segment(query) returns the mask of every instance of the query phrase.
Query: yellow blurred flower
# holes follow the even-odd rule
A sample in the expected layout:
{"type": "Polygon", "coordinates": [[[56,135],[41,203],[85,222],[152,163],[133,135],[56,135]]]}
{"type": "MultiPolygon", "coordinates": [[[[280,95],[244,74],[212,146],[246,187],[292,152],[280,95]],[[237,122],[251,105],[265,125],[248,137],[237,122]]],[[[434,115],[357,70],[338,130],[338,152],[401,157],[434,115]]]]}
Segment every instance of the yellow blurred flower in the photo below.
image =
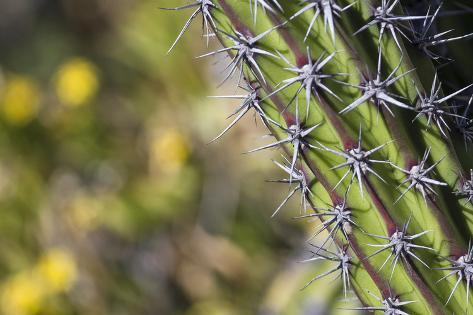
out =
{"type": "Polygon", "coordinates": [[[23,271],[9,278],[4,284],[2,288],[1,303],[2,314],[15,315],[32,315],[36,314],[42,310],[44,306],[44,302],[55,294],[61,293],[66,291],[73,285],[77,278],[77,268],[72,255],[63,249],[49,249],[37,263],[34,268],[23,271]]]}
{"type": "Polygon", "coordinates": [[[69,107],[78,107],[87,103],[96,95],[99,87],[99,81],[96,67],[90,62],[82,58],[74,58],[62,64],[55,76],[55,87],[57,96],[61,103],[69,107]]]}
{"type": "Polygon", "coordinates": [[[8,79],[3,89],[1,105],[2,113],[6,121],[14,125],[23,125],[29,122],[36,117],[38,111],[40,99],[40,92],[36,83],[31,78],[24,76],[16,75],[8,79]]]}
{"type": "Polygon", "coordinates": [[[20,273],[7,281],[4,285],[1,300],[1,305],[3,314],[16,315],[29,315],[36,314],[41,309],[44,297],[44,293],[41,282],[32,273],[20,273]]]}
{"type": "Polygon", "coordinates": [[[150,157],[151,169],[168,173],[172,173],[178,171],[185,163],[189,155],[189,147],[186,138],[177,130],[173,129],[169,129],[163,132],[158,133],[151,139],[150,148],[150,157]]]}
{"type": "Polygon", "coordinates": [[[73,285],[77,278],[77,267],[73,256],[67,251],[60,249],[51,249],[41,258],[36,267],[36,269],[38,276],[44,283],[44,289],[48,289],[52,293],[63,292],[68,290],[73,285]]]}
{"type": "Polygon", "coordinates": [[[80,194],[72,200],[70,207],[70,218],[72,222],[78,230],[86,232],[95,228],[99,222],[98,221],[98,216],[102,208],[101,202],[96,198],[84,194],[80,194]]]}

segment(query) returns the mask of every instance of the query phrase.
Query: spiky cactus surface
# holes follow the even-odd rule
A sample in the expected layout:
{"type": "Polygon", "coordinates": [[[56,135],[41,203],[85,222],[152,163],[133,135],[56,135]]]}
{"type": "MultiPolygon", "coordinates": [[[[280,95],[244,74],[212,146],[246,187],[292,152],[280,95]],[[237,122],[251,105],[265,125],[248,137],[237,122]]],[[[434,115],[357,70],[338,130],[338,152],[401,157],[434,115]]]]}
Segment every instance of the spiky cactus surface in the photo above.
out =
{"type": "Polygon", "coordinates": [[[228,54],[228,63],[224,69],[224,81],[237,81],[243,95],[223,96],[242,100],[229,126],[213,140],[219,139],[248,112],[254,111],[276,140],[248,152],[280,147],[284,157],[274,163],[288,175],[284,181],[293,188],[274,213],[275,217],[293,195],[300,194],[301,219],[319,218],[323,224],[314,234],[329,232],[321,245],[313,245],[313,260],[329,260],[336,263],[334,269],[314,277],[309,283],[331,274],[342,278],[344,293],[353,288],[366,310],[395,314],[463,314],[473,310],[469,293],[473,279],[473,246],[470,241],[473,230],[473,134],[472,75],[471,22],[473,10],[464,4],[455,2],[443,4],[435,1],[362,0],[197,0],[174,10],[189,9],[193,13],[170,50],[174,48],[192,20],[203,18],[205,41],[215,36],[224,47],[199,57],[228,54]]]}

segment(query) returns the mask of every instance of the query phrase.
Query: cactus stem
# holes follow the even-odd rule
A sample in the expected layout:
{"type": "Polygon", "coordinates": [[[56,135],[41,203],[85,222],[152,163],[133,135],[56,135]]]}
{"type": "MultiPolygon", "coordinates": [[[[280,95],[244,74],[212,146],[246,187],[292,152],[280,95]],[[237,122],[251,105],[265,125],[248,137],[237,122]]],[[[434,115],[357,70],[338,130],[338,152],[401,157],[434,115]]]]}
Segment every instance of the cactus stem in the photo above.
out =
{"type": "MultiPolygon", "coordinates": [[[[288,193],[273,213],[274,218],[296,193],[300,193],[300,218],[318,218],[322,223],[316,228],[315,235],[325,231],[329,234],[321,248],[317,247],[309,261],[325,260],[336,261],[340,264],[313,278],[306,286],[320,278],[337,274],[343,281],[343,294],[351,284],[366,305],[373,305],[363,290],[367,284],[378,287],[382,297],[378,299],[382,306],[363,309],[394,314],[406,314],[412,310],[417,314],[441,314],[448,311],[441,305],[447,295],[466,288],[468,300],[470,278],[461,272],[452,292],[449,284],[433,285],[432,274],[439,278],[449,273],[423,269],[429,262],[423,250],[437,251],[460,258],[463,251],[458,229],[467,224],[473,198],[473,170],[470,178],[465,178],[464,170],[472,168],[467,155],[457,157],[450,137],[451,121],[462,135],[466,145],[473,140],[473,123],[470,107],[473,97],[468,102],[462,94],[473,85],[451,91],[442,96],[440,80],[431,61],[412,49],[416,48],[434,53],[436,45],[469,38],[470,34],[448,38],[451,30],[433,33],[441,5],[432,13],[425,5],[420,14],[403,15],[401,0],[361,1],[353,9],[354,1],[328,0],[304,0],[299,4],[277,0],[248,0],[243,4],[236,0],[207,0],[219,5],[211,11],[219,29],[210,22],[203,26],[212,30],[225,47],[199,57],[228,53],[231,59],[224,70],[225,78],[222,83],[239,73],[238,86],[244,77],[248,80],[257,79],[259,85],[245,80],[246,95],[230,95],[220,97],[243,101],[229,117],[233,120],[212,142],[218,140],[252,109],[275,136],[274,142],[249,151],[249,153],[280,146],[287,155],[282,162],[272,161],[287,174],[284,178],[273,182],[289,184],[288,193]],[[320,187],[332,201],[324,208],[315,206],[314,198],[326,202],[326,195],[315,196],[320,187]],[[399,196],[372,176],[383,182],[394,182],[404,187],[399,196]],[[340,266],[344,256],[350,262],[347,252],[350,244],[354,268],[340,266]],[[420,303],[410,306],[413,301],[401,302],[393,290],[408,295],[404,300],[415,300],[420,303]],[[299,103],[305,97],[305,119],[299,119],[299,103]],[[346,72],[360,75],[360,80],[339,79],[346,72]],[[367,125],[361,142],[361,124],[358,138],[354,130],[359,122],[367,125]],[[365,32],[376,36],[365,36],[363,42],[348,34],[365,32]],[[321,29],[320,36],[307,38],[316,25],[321,29]],[[432,229],[433,233],[421,245],[417,240],[432,229]],[[426,150],[422,159],[415,161],[420,145],[426,150]],[[366,241],[370,236],[384,240],[367,245],[366,241]],[[338,247],[338,251],[328,252],[330,240],[338,247]],[[394,141],[399,142],[400,151],[388,144],[394,141]],[[379,272],[391,260],[390,271],[379,272]],[[323,52],[312,60],[311,54],[314,50],[323,52]],[[434,77],[430,92],[424,87],[434,77]],[[338,53],[339,49],[348,51],[348,57],[338,53]],[[459,157],[467,159],[466,165],[460,165],[459,157]],[[403,47],[404,37],[412,44],[403,47]],[[360,109],[346,116],[339,115],[356,109],[360,109]],[[267,36],[276,29],[279,36],[267,36]],[[383,258],[370,259],[383,252],[383,258]],[[312,185],[312,181],[318,181],[322,187],[312,185]],[[375,122],[382,112],[382,122],[375,122]],[[438,180],[431,174],[438,170],[438,180]],[[293,102],[296,109],[287,110],[293,102]],[[315,211],[307,215],[307,207],[315,211]],[[369,108],[358,107],[366,102],[369,108]],[[290,29],[285,25],[293,20],[290,29]],[[248,16],[248,3],[252,16],[248,16]],[[377,7],[369,3],[381,3],[377,7]],[[416,125],[408,125],[411,119],[416,125]],[[461,206],[462,198],[467,206],[461,206]],[[448,251],[442,249],[447,243],[448,251]],[[351,7],[350,12],[341,13],[351,7]]],[[[447,310],[456,313],[463,309],[464,299],[454,297],[447,310]]],[[[175,43],[179,40],[195,16],[191,16],[175,43]]],[[[175,8],[182,9],[198,5],[194,5],[175,8]]]]}

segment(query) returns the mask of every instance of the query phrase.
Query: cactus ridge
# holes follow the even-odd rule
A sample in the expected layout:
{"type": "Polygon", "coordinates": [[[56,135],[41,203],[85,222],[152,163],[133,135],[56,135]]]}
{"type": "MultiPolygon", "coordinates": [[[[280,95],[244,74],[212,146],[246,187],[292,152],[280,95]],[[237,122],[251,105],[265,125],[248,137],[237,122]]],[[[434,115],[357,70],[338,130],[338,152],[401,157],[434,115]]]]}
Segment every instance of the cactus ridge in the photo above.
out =
{"type": "Polygon", "coordinates": [[[303,262],[326,261],[336,262],[336,266],[312,278],[303,288],[317,280],[331,275],[342,279],[342,292],[345,299],[349,290],[353,290],[365,306],[353,309],[382,312],[386,314],[447,314],[468,312],[470,285],[473,275],[473,249],[471,243],[466,246],[473,232],[473,160],[468,153],[473,141],[472,86],[461,72],[448,71],[457,64],[447,53],[462,57],[461,53],[448,45],[473,38],[473,32],[453,36],[453,27],[443,31],[438,29],[444,18],[464,30],[452,17],[471,15],[473,10],[462,4],[421,4],[398,0],[337,1],[333,0],[198,0],[170,10],[195,9],[169,50],[174,48],[197,15],[202,15],[204,36],[208,42],[211,37],[217,38],[224,47],[196,57],[200,58],[227,54],[231,61],[223,68],[224,78],[222,84],[234,78],[246,95],[213,96],[224,99],[238,99],[242,102],[229,117],[234,119],[211,142],[221,139],[248,111],[253,111],[277,140],[246,152],[251,153],[274,148],[283,149],[282,162],[272,161],[287,177],[273,182],[290,185],[289,191],[271,216],[275,217],[296,193],[300,194],[300,219],[321,220],[308,241],[313,248],[311,257],[303,262]],[[326,237],[320,240],[316,237],[325,233],[326,237]]]}

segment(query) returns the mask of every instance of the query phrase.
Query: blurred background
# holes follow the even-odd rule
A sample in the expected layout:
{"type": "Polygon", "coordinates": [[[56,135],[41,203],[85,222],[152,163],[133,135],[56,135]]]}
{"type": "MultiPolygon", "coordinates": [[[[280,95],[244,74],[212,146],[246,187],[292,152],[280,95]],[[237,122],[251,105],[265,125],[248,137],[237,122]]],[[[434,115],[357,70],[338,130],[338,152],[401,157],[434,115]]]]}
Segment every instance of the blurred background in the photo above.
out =
{"type": "Polygon", "coordinates": [[[290,190],[264,179],[283,179],[285,174],[270,161],[281,153],[275,151],[244,155],[240,153],[267,142],[262,126],[250,114],[219,142],[207,144],[228,122],[227,118],[237,104],[205,96],[240,93],[231,83],[216,91],[224,63],[218,59],[198,60],[193,58],[209,50],[201,38],[200,16],[170,55],[165,54],[192,11],[163,11],[158,8],[185,4],[174,0],[0,0],[0,311],[5,315],[62,314],[118,315],[165,314],[329,314],[329,305],[339,302],[340,285],[326,285],[333,277],[315,283],[304,290],[299,290],[316,275],[333,267],[323,263],[307,264],[298,262],[311,256],[304,244],[311,226],[291,219],[299,213],[296,197],[274,220],[269,217],[290,190]]]}

